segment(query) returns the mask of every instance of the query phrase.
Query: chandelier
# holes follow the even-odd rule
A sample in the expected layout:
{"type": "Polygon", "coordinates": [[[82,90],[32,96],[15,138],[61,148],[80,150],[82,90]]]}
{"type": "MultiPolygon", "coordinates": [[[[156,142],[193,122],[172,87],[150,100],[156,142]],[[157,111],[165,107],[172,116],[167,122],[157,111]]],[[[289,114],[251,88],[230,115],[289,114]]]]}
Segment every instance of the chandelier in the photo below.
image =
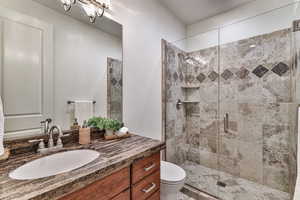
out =
{"type": "Polygon", "coordinates": [[[60,0],[62,4],[65,11],[67,12],[71,10],[72,5],[76,5],[80,7],[84,10],[86,14],[89,18],[89,20],[91,23],[95,23],[97,17],[101,17],[100,18],[104,15],[105,11],[105,10],[109,9],[109,5],[110,1],[108,0],[60,0]]]}

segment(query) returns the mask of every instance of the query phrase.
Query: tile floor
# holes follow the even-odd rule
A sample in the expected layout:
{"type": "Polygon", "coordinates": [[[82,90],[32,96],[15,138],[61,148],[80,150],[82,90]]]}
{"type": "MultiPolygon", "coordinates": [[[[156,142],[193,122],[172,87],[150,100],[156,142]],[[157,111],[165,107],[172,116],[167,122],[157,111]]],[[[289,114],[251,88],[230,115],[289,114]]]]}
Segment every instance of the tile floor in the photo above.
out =
{"type": "MultiPolygon", "coordinates": [[[[205,167],[201,165],[188,161],[181,165],[187,172],[187,183],[199,189],[215,196],[219,197],[223,200],[290,200],[290,194],[277,190],[240,178],[235,177],[229,174],[205,167]],[[224,181],[227,185],[225,188],[215,185],[221,176],[223,183],[224,181]]],[[[191,200],[183,195],[182,200],[191,200]]]]}
{"type": "Polygon", "coordinates": [[[195,200],[195,199],[188,196],[182,193],[179,193],[178,199],[176,200],[195,200]]]}

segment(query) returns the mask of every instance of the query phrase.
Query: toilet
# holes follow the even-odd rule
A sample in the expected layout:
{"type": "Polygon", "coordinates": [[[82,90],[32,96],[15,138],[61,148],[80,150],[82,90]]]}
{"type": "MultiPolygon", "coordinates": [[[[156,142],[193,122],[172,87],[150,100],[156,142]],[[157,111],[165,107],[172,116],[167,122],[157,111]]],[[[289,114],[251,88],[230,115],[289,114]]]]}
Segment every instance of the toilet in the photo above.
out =
{"type": "Polygon", "coordinates": [[[169,162],[161,161],[161,178],[160,182],[161,188],[161,200],[177,200],[177,197],[180,190],[184,185],[185,180],[186,176],[186,172],[180,167],[176,165],[169,162]]]}

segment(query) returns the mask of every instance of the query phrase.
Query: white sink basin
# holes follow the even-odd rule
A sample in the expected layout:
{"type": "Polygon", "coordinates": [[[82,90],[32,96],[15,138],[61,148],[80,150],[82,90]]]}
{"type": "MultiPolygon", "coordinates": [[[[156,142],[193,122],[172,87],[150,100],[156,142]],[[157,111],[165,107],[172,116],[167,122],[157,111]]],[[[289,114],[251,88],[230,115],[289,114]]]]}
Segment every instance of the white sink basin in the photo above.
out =
{"type": "Polygon", "coordinates": [[[68,172],[81,167],[93,161],[99,157],[99,153],[95,151],[91,150],[74,150],[72,151],[62,152],[34,160],[21,166],[10,173],[9,176],[10,178],[18,180],[29,180],[42,178],[51,176],[63,173],[68,172]]]}

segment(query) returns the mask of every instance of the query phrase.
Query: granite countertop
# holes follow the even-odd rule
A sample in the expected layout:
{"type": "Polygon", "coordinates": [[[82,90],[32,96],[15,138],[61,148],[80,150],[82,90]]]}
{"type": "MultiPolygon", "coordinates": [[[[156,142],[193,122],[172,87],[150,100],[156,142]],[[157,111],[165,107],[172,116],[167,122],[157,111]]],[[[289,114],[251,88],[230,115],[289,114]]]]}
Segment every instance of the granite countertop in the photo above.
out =
{"type": "Polygon", "coordinates": [[[101,139],[95,140],[89,145],[83,146],[74,144],[65,148],[64,151],[68,150],[83,149],[90,149],[98,151],[100,155],[95,161],[73,171],[45,178],[34,180],[21,181],[13,180],[8,177],[9,172],[29,161],[42,157],[40,154],[30,152],[13,156],[7,161],[0,163],[0,200],[26,200],[30,199],[39,200],[50,200],[57,199],[68,193],[75,191],[108,175],[118,170],[131,165],[133,161],[150,155],[163,149],[165,145],[163,142],[135,135],[132,135],[132,137],[120,140],[105,141],[101,139]]]}

